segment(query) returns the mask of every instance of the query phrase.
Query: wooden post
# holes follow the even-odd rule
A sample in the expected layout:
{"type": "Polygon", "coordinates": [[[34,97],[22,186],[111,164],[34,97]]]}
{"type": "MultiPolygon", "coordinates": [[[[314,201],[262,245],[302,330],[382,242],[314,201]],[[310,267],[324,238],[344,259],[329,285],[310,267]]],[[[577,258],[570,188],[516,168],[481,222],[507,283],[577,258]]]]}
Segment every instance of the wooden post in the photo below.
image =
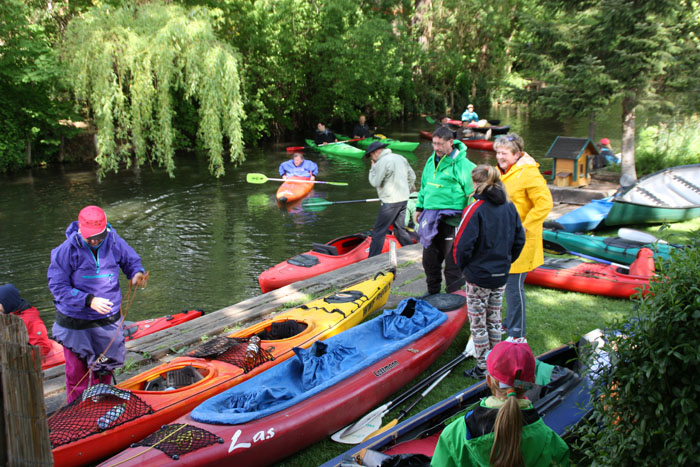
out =
{"type": "Polygon", "coordinates": [[[53,458],[51,450],[43,392],[43,378],[41,366],[41,356],[39,347],[29,345],[26,327],[19,317],[9,314],[0,314],[0,393],[4,410],[0,414],[0,465],[17,466],[28,466],[53,465],[53,458]]]}

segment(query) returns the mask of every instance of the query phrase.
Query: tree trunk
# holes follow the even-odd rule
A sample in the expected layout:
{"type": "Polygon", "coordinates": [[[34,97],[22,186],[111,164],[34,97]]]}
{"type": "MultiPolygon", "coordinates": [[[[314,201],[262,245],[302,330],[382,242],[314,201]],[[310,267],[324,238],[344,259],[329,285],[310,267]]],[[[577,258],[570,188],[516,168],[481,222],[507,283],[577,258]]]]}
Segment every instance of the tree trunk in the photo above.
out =
{"type": "Polygon", "coordinates": [[[26,147],[26,166],[29,167],[31,166],[31,140],[27,140],[26,147]]]}
{"type": "Polygon", "coordinates": [[[588,138],[595,143],[595,132],[596,128],[595,115],[595,111],[591,111],[590,113],[588,131],[588,138]]]}
{"type": "Polygon", "coordinates": [[[629,93],[624,96],[622,103],[622,124],[621,175],[620,182],[622,186],[629,186],[637,181],[635,162],[635,113],[637,101],[636,97],[636,93],[629,93]]]}

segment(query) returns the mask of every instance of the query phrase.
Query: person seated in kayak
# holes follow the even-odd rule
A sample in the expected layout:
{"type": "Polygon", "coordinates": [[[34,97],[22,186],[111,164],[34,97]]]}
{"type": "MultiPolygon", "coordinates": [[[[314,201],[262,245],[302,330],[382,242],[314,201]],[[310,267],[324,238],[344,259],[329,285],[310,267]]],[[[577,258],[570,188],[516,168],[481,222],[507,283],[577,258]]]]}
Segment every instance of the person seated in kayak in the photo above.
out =
{"type": "Polygon", "coordinates": [[[485,379],[493,395],[483,399],[463,417],[458,418],[444,429],[440,436],[430,465],[439,467],[478,465],[531,466],[569,465],[569,449],[566,443],[542,420],[530,401],[524,397],[526,390],[535,383],[535,359],[528,344],[504,341],[497,344],[487,356],[488,372],[485,379]]]}
{"type": "Polygon", "coordinates": [[[478,132],[474,131],[472,127],[466,126],[462,128],[462,132],[461,139],[464,140],[490,140],[492,134],[492,130],[488,129],[485,134],[478,132]]]}
{"type": "Polygon", "coordinates": [[[29,345],[39,346],[42,358],[46,356],[51,350],[51,345],[45,325],[40,317],[39,312],[36,308],[30,305],[26,300],[22,298],[17,288],[12,284],[7,284],[0,287],[0,313],[13,314],[20,317],[23,321],[28,331],[29,341],[29,345]]]}
{"type": "Polygon", "coordinates": [[[314,141],[316,145],[321,145],[330,143],[338,141],[335,135],[331,130],[327,129],[324,123],[320,122],[317,125],[317,129],[315,133],[314,141]]]}
{"type": "Polygon", "coordinates": [[[354,126],[352,139],[362,138],[366,138],[370,137],[372,132],[366,122],[366,115],[360,115],[359,117],[358,124],[354,126]]]}
{"type": "Polygon", "coordinates": [[[310,180],[315,180],[318,170],[318,166],[315,162],[305,159],[302,153],[296,152],[291,160],[286,161],[279,165],[279,170],[280,176],[285,179],[293,176],[306,178],[310,180]]]}
{"type": "Polygon", "coordinates": [[[443,116],[445,117],[442,117],[439,123],[437,123],[435,130],[443,126],[449,128],[453,133],[453,139],[459,139],[458,132],[453,126],[449,123],[451,119],[447,116],[443,116]]]}
{"type": "Polygon", "coordinates": [[[479,121],[479,119],[478,115],[474,110],[474,105],[472,104],[468,104],[467,108],[463,113],[461,117],[461,121],[465,124],[465,122],[468,124],[473,122],[475,123],[479,121]]]}

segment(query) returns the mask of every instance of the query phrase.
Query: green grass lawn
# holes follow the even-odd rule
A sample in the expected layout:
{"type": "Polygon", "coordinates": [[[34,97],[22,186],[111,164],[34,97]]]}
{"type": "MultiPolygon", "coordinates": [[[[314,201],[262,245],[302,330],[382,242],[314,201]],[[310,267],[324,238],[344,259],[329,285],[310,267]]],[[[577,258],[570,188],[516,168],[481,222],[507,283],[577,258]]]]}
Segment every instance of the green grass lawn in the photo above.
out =
{"type": "MultiPolygon", "coordinates": [[[[535,355],[568,343],[577,341],[580,336],[593,329],[605,327],[615,318],[621,318],[629,313],[634,305],[633,301],[607,298],[571,292],[567,292],[533,286],[526,286],[527,314],[527,335],[529,343],[535,355]]],[[[420,403],[411,411],[405,419],[444,399],[477,381],[464,377],[463,372],[476,364],[473,358],[461,364],[446,378],[420,403]]],[[[344,452],[349,446],[335,443],[328,438],[307,448],[277,464],[279,466],[309,466],[318,465],[344,452]]],[[[685,243],[700,230],[700,218],[690,221],[661,227],[657,226],[629,226],[674,243],[685,243]]],[[[463,329],[450,347],[416,382],[453,359],[464,350],[469,336],[468,325],[463,329]]],[[[392,420],[403,407],[400,406],[384,418],[385,423],[392,420]]],[[[615,236],[618,229],[611,229],[606,231],[596,232],[596,235],[615,236]]]]}

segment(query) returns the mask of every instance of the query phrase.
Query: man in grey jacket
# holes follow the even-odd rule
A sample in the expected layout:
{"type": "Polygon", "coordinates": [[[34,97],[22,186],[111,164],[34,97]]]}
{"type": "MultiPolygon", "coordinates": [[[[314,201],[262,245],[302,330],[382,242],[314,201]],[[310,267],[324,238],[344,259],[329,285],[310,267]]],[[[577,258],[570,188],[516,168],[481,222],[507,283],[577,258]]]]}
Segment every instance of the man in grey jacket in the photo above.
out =
{"type": "Polygon", "coordinates": [[[364,157],[371,157],[372,165],[369,174],[369,183],[376,188],[382,204],[372,233],[372,240],[369,252],[369,257],[376,256],[382,252],[385,238],[390,226],[394,226],[393,232],[399,242],[402,246],[411,244],[412,240],[405,228],[405,211],[411,188],[414,184],[416,179],[415,173],[405,158],[387,149],[388,144],[376,140],[368,148],[364,157]]]}

